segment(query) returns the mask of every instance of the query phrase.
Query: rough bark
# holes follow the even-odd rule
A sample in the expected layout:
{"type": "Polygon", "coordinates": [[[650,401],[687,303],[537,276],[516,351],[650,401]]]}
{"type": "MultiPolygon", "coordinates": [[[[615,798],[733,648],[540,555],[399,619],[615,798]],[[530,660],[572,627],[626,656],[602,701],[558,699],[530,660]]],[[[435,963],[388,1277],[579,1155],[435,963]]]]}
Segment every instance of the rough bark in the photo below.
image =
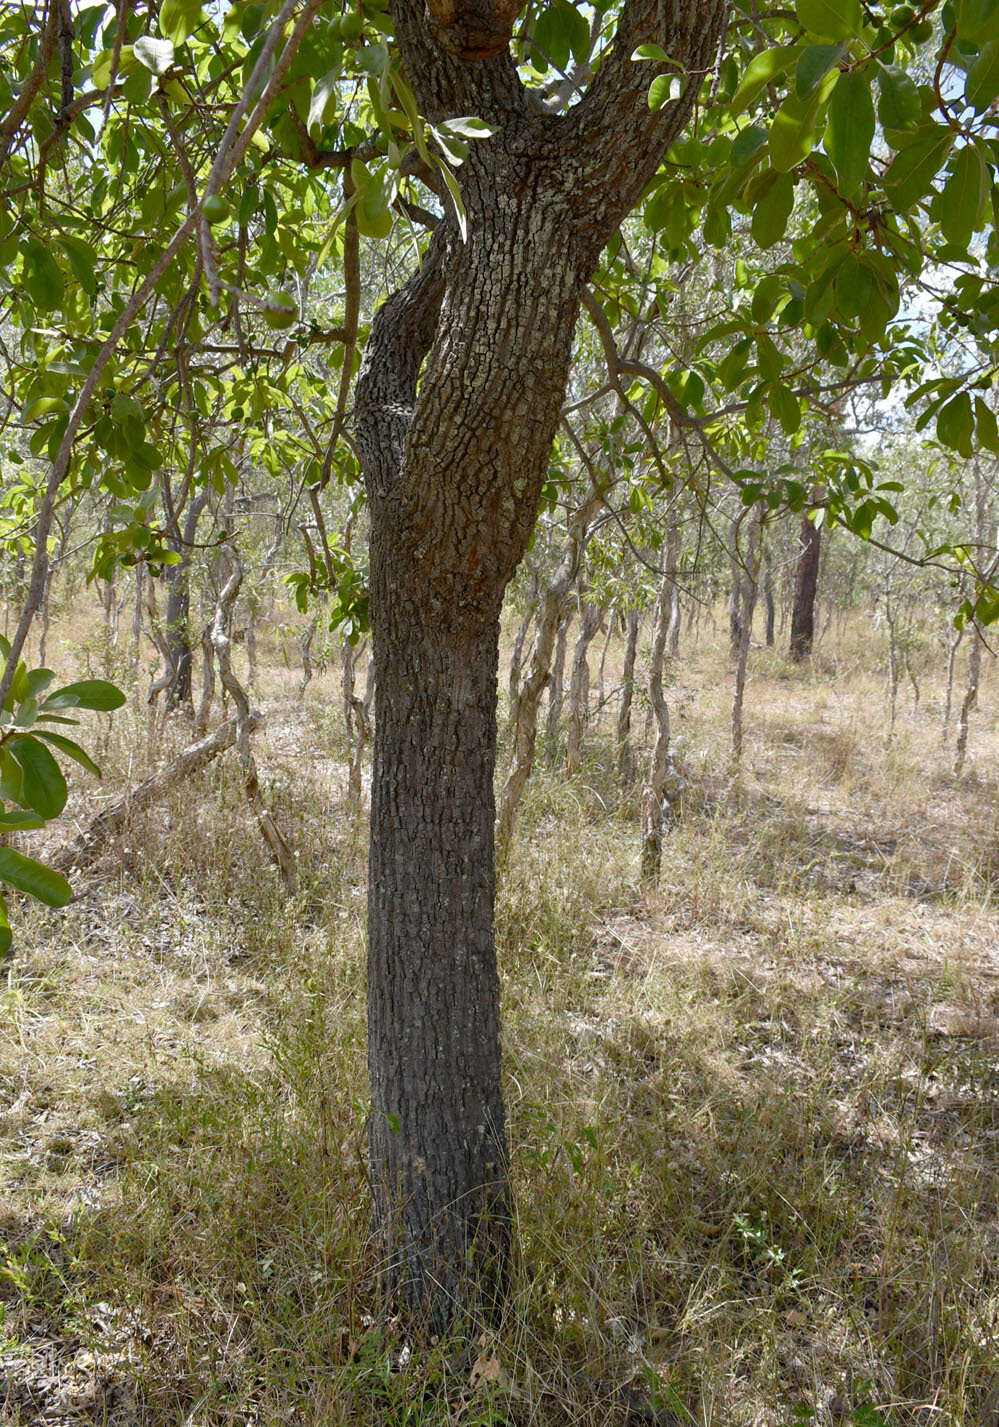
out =
{"type": "Polygon", "coordinates": [[[789,650],[791,661],[803,662],[810,657],[813,648],[815,627],[815,608],[821,547],[821,529],[806,516],[802,519],[796,567],[789,650]]]}
{"type": "MultiPolygon", "coordinates": [[[[473,143],[458,175],[468,226],[463,240],[448,217],[437,228],[420,271],[376,314],[356,392],[356,430],[371,512],[371,609],[377,700],[373,763],[368,941],[369,1171],[387,1290],[418,1321],[435,1329],[493,1316],[504,1296],[511,1235],[510,1195],[500,1079],[499,986],[493,938],[494,857],[493,817],[499,617],[502,598],[534,525],[568,373],[580,295],[604,245],[639,195],[686,118],[716,45],[723,5],[626,3],[615,42],[584,99],[565,116],[546,115],[524,90],[508,55],[466,65],[436,46],[421,0],[395,0],[392,13],[407,75],[429,120],[476,113],[495,128],[489,141],[473,143]],[[690,73],[680,100],[653,114],[645,96],[658,66],[632,63],[635,47],[654,40],[690,73]]],[[[459,14],[446,28],[470,34],[476,17],[459,14]]]]}

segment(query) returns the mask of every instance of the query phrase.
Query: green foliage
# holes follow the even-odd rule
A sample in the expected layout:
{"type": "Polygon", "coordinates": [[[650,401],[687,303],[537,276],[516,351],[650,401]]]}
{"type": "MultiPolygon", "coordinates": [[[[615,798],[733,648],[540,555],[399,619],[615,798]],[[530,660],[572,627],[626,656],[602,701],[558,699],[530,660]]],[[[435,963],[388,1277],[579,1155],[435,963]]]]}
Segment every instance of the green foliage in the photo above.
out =
{"type": "MultiPolygon", "coordinates": [[[[77,742],[44,726],[49,723],[74,724],[77,720],[64,716],[67,709],[85,709],[109,712],[122,706],[126,697],[115,686],[104,680],[88,679],[46,692],[55,677],[53,670],[42,668],[30,669],[20,660],[0,715],[0,837],[38,829],[61,814],[69,796],[65,776],[47,744],[100,778],[100,769],[77,742]]],[[[0,883],[55,907],[66,905],[71,895],[69,884],[59,873],[7,846],[0,846],[0,883]]],[[[0,956],[9,950],[12,938],[5,901],[0,897],[0,956]]],[[[9,657],[11,649],[9,642],[0,636],[0,656],[9,657]]]]}

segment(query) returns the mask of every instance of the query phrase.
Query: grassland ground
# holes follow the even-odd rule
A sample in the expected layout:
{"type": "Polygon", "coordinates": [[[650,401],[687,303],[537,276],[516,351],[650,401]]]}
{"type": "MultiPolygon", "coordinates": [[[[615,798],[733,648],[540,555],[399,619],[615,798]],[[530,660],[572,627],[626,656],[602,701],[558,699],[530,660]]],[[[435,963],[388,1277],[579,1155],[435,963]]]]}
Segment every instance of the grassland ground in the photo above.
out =
{"type": "MultiPolygon", "coordinates": [[[[289,902],[256,829],[230,754],[140,814],[75,883],[77,899],[61,914],[17,906],[17,941],[0,994],[0,1421],[124,1427],[459,1424],[681,1424],[700,1427],[785,1427],[805,1422],[873,1427],[995,1427],[999,1422],[999,765],[999,680],[988,657],[962,776],[941,733],[944,654],[925,641],[918,707],[904,694],[889,738],[883,651],[869,632],[853,624],[828,635],[807,670],[762,649],[752,653],[743,767],[727,766],[731,673],[719,636],[686,637],[669,690],[687,784],[683,821],[668,840],[657,886],[639,882],[639,790],[615,785],[612,704],[590,725],[584,770],[571,780],[541,752],[501,880],[497,932],[504,987],[506,1082],[521,1253],[507,1323],[461,1373],[444,1345],[415,1352],[374,1315],[378,1266],[366,1234],[363,959],[366,814],[346,799],[347,743],[335,670],[318,674],[301,701],[277,640],[262,642],[258,703],[268,717],[255,745],[271,808],[298,857],[300,892],[289,902]]],[[[142,690],[129,707],[95,734],[104,787],[78,781],[56,843],[151,767],[142,690]]],[[[104,652],[61,625],[48,662],[100,672],[104,652]]],[[[180,718],[155,739],[158,760],[191,739],[180,718]]]]}

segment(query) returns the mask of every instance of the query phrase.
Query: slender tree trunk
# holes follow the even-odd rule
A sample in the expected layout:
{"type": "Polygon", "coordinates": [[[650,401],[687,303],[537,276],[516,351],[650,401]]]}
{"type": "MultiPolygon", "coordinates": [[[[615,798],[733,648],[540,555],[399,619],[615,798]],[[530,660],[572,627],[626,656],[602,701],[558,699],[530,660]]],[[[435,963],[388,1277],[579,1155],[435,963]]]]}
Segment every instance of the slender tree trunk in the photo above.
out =
{"type": "Polygon", "coordinates": [[[162,646],[167,666],[164,672],[169,675],[166,685],[166,707],[169,712],[185,707],[193,715],[193,649],[190,627],[190,587],[192,548],[196,538],[198,520],[207,503],[209,492],[203,491],[192,498],[185,514],[182,540],[174,543],[180,558],[179,563],[165,567],[164,575],[167,596],[162,646]]]}
{"type": "Polygon", "coordinates": [[[964,633],[964,625],[960,628],[949,633],[945,702],[942,721],[942,739],[946,742],[949,732],[949,727],[952,709],[956,655],[964,633]]]}
{"type": "Polygon", "coordinates": [[[680,589],[678,580],[680,557],[680,529],[678,513],[674,507],[670,512],[667,530],[665,571],[670,583],[669,623],[667,633],[667,646],[668,655],[671,660],[678,656],[681,632],[682,616],[680,589]]]}
{"type": "Polygon", "coordinates": [[[511,655],[508,686],[509,708],[512,714],[518,700],[524,648],[528,632],[537,611],[539,588],[539,580],[537,572],[532,572],[530,582],[525,614],[518,628],[511,655]]]}
{"type": "Polygon", "coordinates": [[[557,758],[559,728],[564,700],[564,677],[568,632],[572,619],[571,608],[564,608],[557,629],[554,654],[548,687],[549,695],[545,739],[546,762],[552,768],[557,758]]]}
{"type": "Polygon", "coordinates": [[[669,707],[664,692],[664,671],[668,632],[668,616],[671,582],[668,569],[661,584],[653,621],[653,633],[647,685],[650,705],[655,721],[656,733],[650,765],[649,780],[643,794],[643,831],[641,861],[641,873],[644,880],[654,881],[660,873],[663,840],[667,830],[678,819],[681,784],[676,771],[671,765],[671,725],[669,707]]]}
{"type": "Polygon", "coordinates": [[[889,636],[888,659],[889,701],[889,741],[893,740],[897,714],[897,704],[899,681],[899,666],[897,628],[897,611],[893,595],[891,573],[891,568],[886,565],[884,583],[885,618],[889,636]]]}
{"type": "Polygon", "coordinates": [[[773,587],[773,578],[772,557],[768,548],[764,557],[764,575],[763,588],[765,607],[765,639],[767,648],[772,648],[775,643],[775,603],[773,587]]]}
{"type": "Polygon", "coordinates": [[[960,776],[966,758],[971,710],[975,707],[978,697],[981,667],[982,638],[976,626],[972,632],[972,641],[969,653],[967,678],[964,695],[958,717],[954,765],[955,776],[960,776]]]}
{"type": "Polygon", "coordinates": [[[623,795],[627,795],[635,780],[635,759],[630,737],[634,684],[634,677],[640,621],[639,610],[630,608],[626,617],[626,642],[624,656],[621,701],[617,724],[617,757],[619,784],[623,795]]]}
{"type": "Polygon", "coordinates": [[[565,615],[571,589],[577,577],[588,537],[590,523],[600,503],[597,494],[591,494],[570,519],[568,540],[563,558],[553,580],[545,592],[539,609],[534,643],[526,675],[510,713],[513,749],[509,770],[500,798],[496,840],[502,853],[508,847],[518,806],[534,764],[538,716],[544,689],[550,686],[553,653],[559,645],[555,660],[564,666],[565,642],[565,615]]]}
{"type": "Polygon", "coordinates": [[[365,676],[365,690],[361,699],[352,696],[353,745],[348,775],[347,798],[353,808],[360,809],[362,802],[362,776],[364,752],[371,739],[371,709],[375,691],[374,662],[369,658],[365,676]]]}
{"type": "Polygon", "coordinates": [[[590,674],[588,660],[588,650],[600,626],[602,611],[598,605],[583,603],[580,610],[579,630],[573,656],[570,684],[570,706],[566,761],[566,770],[571,775],[578,771],[582,761],[582,745],[589,718],[590,674]]]}
{"type": "Polygon", "coordinates": [[[796,569],[789,652],[793,662],[802,662],[810,657],[814,641],[815,625],[815,607],[821,546],[821,530],[807,515],[802,520],[796,569]]]}
{"type": "Polygon", "coordinates": [[[311,654],[312,645],[317,631],[318,623],[318,617],[316,615],[300,636],[300,652],[302,668],[302,675],[297,691],[299,700],[303,699],[307,688],[312,679],[314,671],[311,654]]]}
{"type": "Polygon", "coordinates": [[[739,532],[747,511],[743,508],[730,521],[728,535],[728,556],[730,589],[728,606],[730,658],[737,661],[741,644],[744,618],[744,613],[742,608],[743,578],[739,552],[739,532]]]}
{"type": "Polygon", "coordinates": [[[598,725],[601,718],[605,702],[605,673],[607,657],[618,617],[612,610],[606,613],[606,631],[598,667],[595,719],[598,725]]]}
{"type": "Polygon", "coordinates": [[[134,591],[134,602],[132,622],[130,663],[133,678],[137,678],[141,652],[142,630],[142,610],[146,572],[145,565],[141,562],[136,564],[133,571],[134,591]]]}
{"type": "Polygon", "coordinates": [[[761,503],[755,507],[749,521],[746,550],[740,565],[740,602],[741,618],[736,656],[735,684],[732,707],[732,758],[736,765],[741,759],[743,744],[743,706],[754,613],[758,594],[762,533],[765,507],[761,503]]]}

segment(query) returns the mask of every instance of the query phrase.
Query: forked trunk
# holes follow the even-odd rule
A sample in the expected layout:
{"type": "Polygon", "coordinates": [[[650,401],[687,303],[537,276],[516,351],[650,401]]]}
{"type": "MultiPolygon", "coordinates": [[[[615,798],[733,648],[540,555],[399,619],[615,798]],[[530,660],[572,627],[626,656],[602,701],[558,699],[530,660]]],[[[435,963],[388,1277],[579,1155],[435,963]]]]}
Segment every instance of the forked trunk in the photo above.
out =
{"type": "MultiPolygon", "coordinates": [[[[368,1168],[388,1294],[414,1321],[438,1332],[456,1323],[463,1332],[501,1305],[507,1276],[511,1223],[499,1056],[499,986],[493,937],[493,795],[499,616],[502,599],[533,529],[567,379],[580,296],[605,244],[651,178],[660,157],[682,129],[715,51],[724,7],[719,0],[661,6],[649,0],[626,0],[617,35],[584,99],[564,116],[545,115],[524,91],[512,60],[504,54],[467,64],[442,49],[421,0],[392,0],[395,33],[417,101],[430,123],[473,113],[492,126],[489,140],[472,142],[459,174],[465,230],[459,235],[451,207],[437,226],[421,269],[375,316],[355,396],[356,435],[371,511],[371,616],[377,693],[369,877],[368,1022],[371,1095],[368,1168]],[[651,112],[646,94],[658,67],[631,62],[637,45],[659,41],[686,79],[679,99],[651,112]]],[[[468,8],[457,4],[452,17],[460,30],[468,8]]]]}

